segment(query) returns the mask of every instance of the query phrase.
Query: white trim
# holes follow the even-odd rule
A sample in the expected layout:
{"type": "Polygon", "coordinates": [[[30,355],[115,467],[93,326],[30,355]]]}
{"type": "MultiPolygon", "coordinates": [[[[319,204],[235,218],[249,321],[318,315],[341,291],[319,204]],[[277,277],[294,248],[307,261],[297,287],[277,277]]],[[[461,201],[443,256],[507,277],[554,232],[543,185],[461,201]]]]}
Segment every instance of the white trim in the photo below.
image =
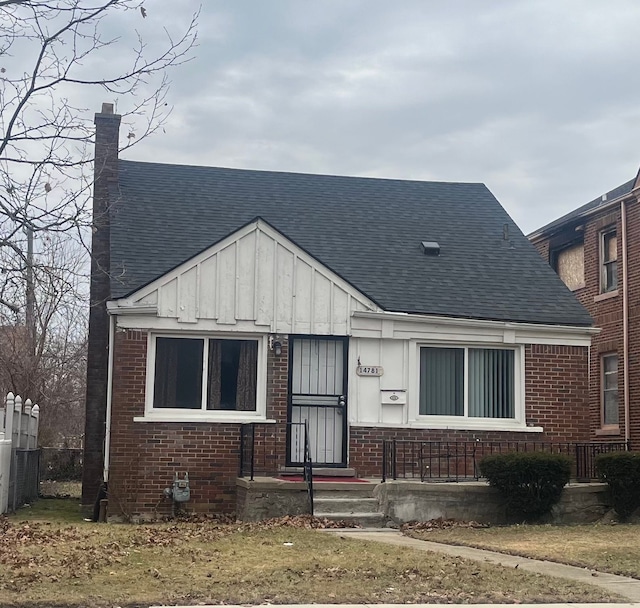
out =
{"type": "Polygon", "coordinates": [[[144,417],[134,417],[134,422],[213,422],[228,423],[251,422],[267,422],[266,416],[267,396],[267,367],[268,343],[266,334],[248,334],[187,332],[147,332],[147,348],[145,402],[144,417]],[[204,388],[206,383],[207,339],[251,340],[258,343],[257,375],[256,382],[256,410],[248,411],[206,410],[206,392],[204,388]],[[156,351],[156,341],[157,337],[162,337],[204,340],[203,353],[203,385],[201,409],[197,410],[192,409],[162,408],[155,409],[153,405],[154,383],[156,351]]]}
{"type": "Polygon", "coordinates": [[[573,346],[590,346],[592,336],[600,332],[599,328],[592,327],[541,325],[526,323],[455,318],[392,312],[354,311],[352,319],[352,337],[379,338],[386,337],[394,339],[418,339],[436,344],[459,342],[467,345],[478,344],[504,344],[515,345],[538,344],[573,346]]]}
{"type": "Polygon", "coordinates": [[[410,422],[407,424],[397,424],[374,422],[351,422],[350,426],[356,428],[383,428],[406,429],[439,430],[489,431],[504,432],[525,432],[540,433],[544,432],[544,428],[539,426],[501,425],[493,424],[490,426],[483,426],[463,423],[453,424],[430,422],[410,422]]]}
{"type": "Polygon", "coordinates": [[[172,317],[159,317],[152,315],[141,315],[129,314],[121,316],[118,312],[117,327],[123,329],[132,329],[156,332],[172,333],[179,336],[218,334],[227,335],[231,337],[231,333],[241,335],[260,335],[264,333],[287,333],[285,332],[271,332],[271,325],[259,325],[252,321],[237,321],[233,327],[219,324],[213,319],[199,319],[197,324],[184,324],[172,317]]]}
{"type": "Polygon", "coordinates": [[[142,416],[137,416],[133,418],[133,422],[154,423],[181,423],[183,424],[198,423],[233,424],[243,424],[253,422],[257,422],[271,424],[276,424],[277,420],[255,417],[251,418],[245,417],[241,418],[239,417],[220,419],[219,417],[202,415],[192,417],[164,416],[153,414],[142,416]]]}
{"type": "Polygon", "coordinates": [[[113,395],[113,379],[115,332],[116,318],[112,316],[109,320],[108,355],[107,385],[106,404],[105,430],[104,449],[103,476],[103,481],[107,484],[109,475],[110,457],[111,423],[113,395]]]}
{"type": "Polygon", "coordinates": [[[109,315],[157,315],[158,308],[157,305],[139,304],[130,303],[129,300],[115,300],[107,302],[107,311],[109,315]]]}
{"type": "Polygon", "coordinates": [[[410,369],[410,385],[415,398],[409,402],[409,418],[408,427],[413,428],[454,429],[458,430],[525,431],[535,427],[526,427],[525,376],[525,347],[520,345],[484,344],[480,348],[489,349],[509,350],[514,352],[514,418],[484,418],[468,417],[468,350],[479,346],[452,342],[447,344],[433,344],[417,340],[410,343],[410,352],[414,352],[415,369],[410,369]],[[420,414],[420,350],[424,347],[447,348],[464,348],[464,416],[440,416],[420,414]]]}

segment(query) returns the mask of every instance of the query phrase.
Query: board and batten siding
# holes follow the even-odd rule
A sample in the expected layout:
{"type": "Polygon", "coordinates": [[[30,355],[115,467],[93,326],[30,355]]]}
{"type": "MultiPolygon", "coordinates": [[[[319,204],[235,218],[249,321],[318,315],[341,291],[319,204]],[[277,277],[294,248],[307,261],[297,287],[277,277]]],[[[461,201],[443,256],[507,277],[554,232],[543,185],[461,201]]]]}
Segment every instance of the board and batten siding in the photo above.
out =
{"type": "Polygon", "coordinates": [[[354,373],[349,376],[349,421],[360,425],[373,424],[405,424],[408,420],[407,401],[414,397],[410,393],[409,365],[410,345],[409,340],[386,339],[350,338],[349,369],[355,370],[359,360],[363,366],[383,366],[384,374],[379,377],[358,376],[354,373]],[[407,400],[400,402],[383,403],[382,395],[386,391],[395,391],[405,394],[407,400]]]}
{"type": "Polygon", "coordinates": [[[267,224],[259,221],[245,227],[139,291],[127,300],[134,306],[154,306],[158,319],[175,319],[177,327],[195,330],[198,324],[222,331],[252,331],[293,334],[332,335],[349,335],[351,327],[351,318],[354,311],[379,310],[376,305],[350,285],[267,224]]]}

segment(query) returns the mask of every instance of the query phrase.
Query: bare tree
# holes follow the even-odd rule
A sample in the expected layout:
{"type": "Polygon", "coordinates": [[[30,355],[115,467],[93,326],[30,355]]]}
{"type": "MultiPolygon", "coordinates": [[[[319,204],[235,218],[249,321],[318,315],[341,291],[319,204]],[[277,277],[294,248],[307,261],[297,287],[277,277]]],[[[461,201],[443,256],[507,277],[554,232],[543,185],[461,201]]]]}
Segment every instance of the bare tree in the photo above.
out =
{"type": "Polygon", "coordinates": [[[33,235],[72,232],[84,235],[83,227],[90,225],[88,201],[93,181],[91,170],[93,126],[91,113],[81,103],[91,89],[99,88],[122,106],[118,109],[128,130],[124,150],[154,132],[165,122],[170,109],[165,100],[168,88],[167,69],[188,61],[196,39],[196,14],[190,16],[178,35],[173,35],[167,26],[164,30],[164,42],[150,46],[132,25],[147,18],[147,10],[139,0],[0,0],[0,258],[0,306],[16,315],[24,314],[26,301],[15,298],[15,285],[24,284],[30,265],[25,239],[25,229],[33,235]],[[121,37],[108,34],[118,28],[126,30],[121,37]]]}
{"type": "MultiPolygon", "coordinates": [[[[168,88],[167,70],[188,61],[196,41],[196,14],[184,16],[184,2],[173,3],[171,24],[161,24],[153,36],[139,34],[135,27],[148,28],[155,18],[140,0],[0,0],[0,373],[0,388],[5,385],[40,401],[43,427],[61,416],[73,419],[68,413],[82,408],[85,358],[86,314],[81,314],[81,302],[86,302],[87,289],[76,279],[89,271],[85,261],[64,257],[78,244],[83,245],[102,218],[91,218],[90,194],[101,169],[93,170],[93,117],[86,105],[97,106],[94,90],[115,104],[127,131],[122,151],[155,132],[166,121],[170,108],[166,100],[168,88]]],[[[104,383],[101,379],[92,410],[94,454],[88,477],[94,482],[100,470],[100,439],[104,434],[104,383]]],[[[104,299],[93,303],[92,311],[104,308],[104,299]]],[[[90,487],[82,492],[89,495],[95,490],[90,487]]],[[[68,427],[62,434],[74,432],[68,427]]]]}
{"type": "MultiPolygon", "coordinates": [[[[87,317],[86,296],[88,290],[83,249],[66,235],[46,235],[37,242],[31,265],[33,276],[33,333],[10,311],[0,309],[0,389],[4,393],[11,391],[40,404],[41,426],[40,441],[42,445],[77,445],[83,430],[86,371],[86,321],[87,317]]],[[[23,287],[17,284],[8,292],[13,301],[19,301],[23,287]]]]}

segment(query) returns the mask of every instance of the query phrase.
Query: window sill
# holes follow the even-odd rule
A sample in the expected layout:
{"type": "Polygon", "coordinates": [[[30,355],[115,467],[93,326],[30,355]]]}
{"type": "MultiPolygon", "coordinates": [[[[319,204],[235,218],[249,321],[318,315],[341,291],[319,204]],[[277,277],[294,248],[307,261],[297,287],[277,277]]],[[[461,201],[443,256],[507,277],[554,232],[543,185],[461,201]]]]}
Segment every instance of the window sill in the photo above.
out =
{"type": "Polygon", "coordinates": [[[158,423],[181,423],[186,424],[195,423],[238,424],[253,423],[251,422],[260,423],[274,424],[278,421],[259,416],[224,416],[208,414],[183,415],[177,414],[149,414],[133,418],[133,422],[158,423]]]}
{"type": "Polygon", "coordinates": [[[620,435],[620,427],[603,427],[595,430],[595,436],[613,436],[620,435]]]}
{"type": "Polygon", "coordinates": [[[404,424],[395,424],[376,422],[364,422],[350,423],[350,427],[367,428],[385,428],[408,429],[440,430],[488,431],[520,432],[541,433],[544,431],[543,427],[535,426],[528,427],[517,423],[511,424],[497,423],[481,424],[465,421],[461,421],[458,423],[441,423],[421,421],[416,421],[404,424]]]}
{"type": "Polygon", "coordinates": [[[599,295],[594,296],[594,302],[598,302],[607,300],[618,296],[619,295],[619,291],[617,289],[612,291],[599,294],[599,295]]]}

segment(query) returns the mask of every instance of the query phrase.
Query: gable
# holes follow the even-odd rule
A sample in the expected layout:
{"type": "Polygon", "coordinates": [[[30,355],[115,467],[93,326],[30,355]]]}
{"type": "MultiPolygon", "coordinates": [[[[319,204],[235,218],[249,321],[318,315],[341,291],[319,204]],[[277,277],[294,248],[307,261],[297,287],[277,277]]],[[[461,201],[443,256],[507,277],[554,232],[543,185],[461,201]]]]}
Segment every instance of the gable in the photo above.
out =
{"type": "Polygon", "coordinates": [[[587,312],[541,258],[485,185],[300,174],[120,161],[118,197],[114,196],[110,209],[111,225],[111,288],[114,299],[128,296],[258,217],[273,227],[384,310],[452,317],[569,325],[591,325],[587,312]],[[424,241],[438,241],[441,255],[425,255],[420,245],[424,241]]]}
{"type": "Polygon", "coordinates": [[[159,318],[174,319],[187,328],[204,320],[215,322],[218,329],[228,331],[245,331],[251,329],[270,332],[329,335],[344,335],[349,332],[352,313],[357,310],[381,310],[373,302],[265,222],[257,220],[237,231],[210,248],[131,295],[126,301],[132,308],[145,308],[154,310],[159,318]]]}

